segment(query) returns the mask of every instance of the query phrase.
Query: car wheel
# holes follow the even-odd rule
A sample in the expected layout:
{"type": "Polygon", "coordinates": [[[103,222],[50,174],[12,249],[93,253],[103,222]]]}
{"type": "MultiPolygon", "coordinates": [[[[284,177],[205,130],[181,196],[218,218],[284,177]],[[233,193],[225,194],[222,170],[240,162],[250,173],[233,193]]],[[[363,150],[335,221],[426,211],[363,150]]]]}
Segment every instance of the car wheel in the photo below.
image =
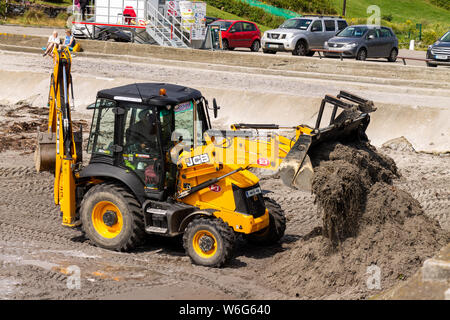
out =
{"type": "Polygon", "coordinates": [[[229,43],[227,39],[225,39],[222,41],[223,49],[223,50],[227,50],[231,51],[235,49],[235,48],[229,46],[229,43]]]}
{"type": "Polygon", "coordinates": [[[435,64],[431,64],[427,62],[427,67],[432,67],[436,68],[438,66],[435,64]]]}
{"type": "Polygon", "coordinates": [[[263,53],[268,54],[276,54],[276,51],[269,50],[263,49],[263,53]]]}
{"type": "Polygon", "coordinates": [[[359,50],[356,57],[357,60],[364,61],[367,59],[367,50],[363,48],[359,50]]]}
{"type": "Polygon", "coordinates": [[[259,40],[255,40],[252,44],[250,49],[251,49],[252,52],[258,52],[260,48],[260,44],[259,40]]]}
{"type": "Polygon", "coordinates": [[[387,58],[389,62],[396,62],[398,54],[398,50],[395,48],[393,48],[390,53],[390,56],[387,58]]]}
{"type": "Polygon", "coordinates": [[[299,40],[296,45],[294,50],[292,51],[292,55],[303,56],[305,56],[307,53],[308,52],[306,43],[304,42],[306,41],[299,40]]]}
{"type": "Polygon", "coordinates": [[[108,41],[110,38],[109,34],[105,32],[103,34],[102,32],[100,39],[103,41],[108,41]]]}
{"type": "Polygon", "coordinates": [[[229,50],[229,45],[228,40],[224,39],[222,41],[222,46],[223,50],[229,50]]]}

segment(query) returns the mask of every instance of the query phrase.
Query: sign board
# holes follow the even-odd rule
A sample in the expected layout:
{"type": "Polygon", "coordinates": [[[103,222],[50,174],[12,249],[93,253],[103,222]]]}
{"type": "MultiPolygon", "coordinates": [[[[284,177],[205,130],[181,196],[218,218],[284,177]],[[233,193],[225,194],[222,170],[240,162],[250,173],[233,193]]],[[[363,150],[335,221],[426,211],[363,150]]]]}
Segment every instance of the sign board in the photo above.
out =
{"type": "Polygon", "coordinates": [[[167,15],[170,17],[177,17],[181,16],[180,7],[180,0],[171,0],[173,1],[168,1],[166,2],[167,10],[167,15]]]}
{"type": "Polygon", "coordinates": [[[206,3],[198,1],[180,1],[179,4],[181,17],[182,17],[182,30],[191,33],[191,40],[203,40],[206,35],[206,25],[205,21],[206,13],[206,3]]]}

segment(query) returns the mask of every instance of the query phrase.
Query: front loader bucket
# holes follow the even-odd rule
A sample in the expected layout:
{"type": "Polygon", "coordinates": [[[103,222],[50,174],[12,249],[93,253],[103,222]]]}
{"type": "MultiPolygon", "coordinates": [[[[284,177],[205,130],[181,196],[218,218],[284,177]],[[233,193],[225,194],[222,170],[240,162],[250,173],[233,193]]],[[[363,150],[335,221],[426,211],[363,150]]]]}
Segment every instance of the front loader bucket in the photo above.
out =
{"type": "Polygon", "coordinates": [[[55,167],[56,157],[56,137],[55,133],[42,132],[38,132],[37,137],[37,143],[35,152],[34,156],[35,166],[37,172],[48,171],[54,171],[55,167]]]}
{"type": "Polygon", "coordinates": [[[310,134],[303,133],[299,137],[281,164],[279,172],[283,183],[290,187],[305,191],[311,191],[314,173],[314,169],[310,158],[312,149],[319,148],[321,144],[325,142],[342,141],[354,141],[366,138],[365,132],[370,121],[370,117],[369,113],[376,110],[373,106],[373,102],[364,99],[346,92],[341,92],[338,97],[326,96],[322,103],[316,123],[316,127],[312,130],[310,134]],[[319,129],[324,109],[327,102],[334,106],[329,126],[324,128],[319,129]],[[344,108],[343,112],[336,117],[338,108],[344,108]],[[340,100],[342,98],[358,104],[355,105],[340,100]]]}
{"type": "Polygon", "coordinates": [[[285,185],[298,189],[306,191],[310,191],[314,172],[308,153],[310,147],[312,142],[312,136],[304,134],[300,136],[283,161],[280,165],[279,171],[280,177],[285,185]]]}

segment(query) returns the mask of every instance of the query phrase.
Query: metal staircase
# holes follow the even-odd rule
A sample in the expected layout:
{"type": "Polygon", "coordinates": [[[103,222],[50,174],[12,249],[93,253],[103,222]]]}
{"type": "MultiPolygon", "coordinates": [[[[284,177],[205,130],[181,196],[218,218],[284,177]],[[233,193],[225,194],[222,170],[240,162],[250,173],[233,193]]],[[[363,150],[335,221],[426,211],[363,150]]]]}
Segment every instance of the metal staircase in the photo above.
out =
{"type": "Polygon", "coordinates": [[[168,47],[185,48],[189,48],[190,39],[183,34],[179,27],[181,25],[180,21],[174,18],[172,22],[162,14],[148,1],[147,4],[147,13],[146,11],[147,19],[147,23],[146,30],[149,36],[159,45],[168,47]]]}

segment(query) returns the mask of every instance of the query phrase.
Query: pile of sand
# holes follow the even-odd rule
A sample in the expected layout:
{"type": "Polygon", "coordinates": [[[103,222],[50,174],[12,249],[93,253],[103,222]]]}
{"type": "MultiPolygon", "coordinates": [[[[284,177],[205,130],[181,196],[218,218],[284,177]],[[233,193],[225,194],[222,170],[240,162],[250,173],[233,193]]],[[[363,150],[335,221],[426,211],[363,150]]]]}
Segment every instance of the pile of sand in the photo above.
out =
{"type": "Polygon", "coordinates": [[[366,285],[370,275],[367,268],[372,265],[379,267],[381,278],[381,289],[385,289],[413,274],[420,266],[425,259],[431,256],[450,240],[449,234],[441,230],[438,223],[425,215],[419,203],[410,194],[393,186],[392,181],[399,176],[396,165],[392,159],[381,154],[369,143],[360,142],[346,145],[338,143],[328,144],[312,152],[311,156],[315,171],[313,190],[319,213],[323,220],[323,226],[316,228],[299,240],[281,255],[276,255],[265,274],[270,284],[298,298],[336,298],[353,299],[364,298],[378,293],[366,285]]]}

